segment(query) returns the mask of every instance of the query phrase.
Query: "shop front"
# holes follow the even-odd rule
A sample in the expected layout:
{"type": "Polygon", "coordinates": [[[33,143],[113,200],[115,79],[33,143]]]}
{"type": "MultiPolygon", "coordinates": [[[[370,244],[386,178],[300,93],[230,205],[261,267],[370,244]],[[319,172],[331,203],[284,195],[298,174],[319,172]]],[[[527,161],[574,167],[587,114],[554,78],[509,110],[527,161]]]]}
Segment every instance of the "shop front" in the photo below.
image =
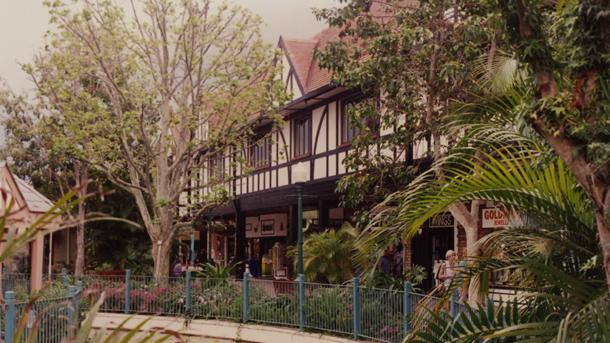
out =
{"type": "Polygon", "coordinates": [[[408,245],[409,249],[405,249],[405,254],[411,254],[411,259],[405,258],[412,265],[418,265],[424,267],[428,275],[420,287],[426,290],[432,289],[435,285],[435,273],[438,269],[439,265],[444,262],[446,251],[455,249],[455,218],[448,212],[438,215],[427,221],[420,234],[414,237],[408,245]]]}
{"type": "Polygon", "coordinates": [[[246,248],[247,264],[249,272],[255,277],[265,277],[277,279],[284,279],[288,278],[289,272],[289,263],[286,253],[288,242],[288,213],[272,213],[246,217],[246,248]]]}

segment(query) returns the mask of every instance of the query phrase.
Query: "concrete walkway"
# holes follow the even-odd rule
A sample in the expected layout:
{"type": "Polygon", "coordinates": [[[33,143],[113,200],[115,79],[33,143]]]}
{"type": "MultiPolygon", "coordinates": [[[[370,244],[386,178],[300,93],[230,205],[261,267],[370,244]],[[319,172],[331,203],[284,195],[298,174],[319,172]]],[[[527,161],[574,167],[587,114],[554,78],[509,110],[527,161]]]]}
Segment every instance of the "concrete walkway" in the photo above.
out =
{"type": "MultiPolygon", "coordinates": [[[[348,339],[315,333],[305,332],[293,329],[252,324],[243,324],[225,321],[213,320],[192,320],[188,323],[182,318],[173,317],[153,316],[142,328],[142,337],[152,331],[158,331],[162,332],[166,330],[177,333],[177,337],[171,339],[167,342],[213,343],[222,342],[283,343],[355,343],[356,341],[348,339]]],[[[143,321],[152,317],[143,315],[129,315],[113,313],[98,313],[93,323],[94,332],[105,331],[105,334],[117,327],[125,320],[129,319],[121,331],[128,331],[134,328],[143,321]]],[[[357,343],[364,343],[360,339],[357,343]]]]}

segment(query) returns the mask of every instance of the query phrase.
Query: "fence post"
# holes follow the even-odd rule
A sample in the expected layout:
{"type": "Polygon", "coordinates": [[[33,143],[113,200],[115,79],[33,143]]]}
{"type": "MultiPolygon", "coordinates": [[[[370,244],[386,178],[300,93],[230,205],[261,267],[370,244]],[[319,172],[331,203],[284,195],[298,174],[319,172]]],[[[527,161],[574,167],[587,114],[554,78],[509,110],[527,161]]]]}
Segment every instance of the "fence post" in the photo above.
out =
{"type": "Polygon", "coordinates": [[[127,268],[125,275],[125,299],[124,312],[125,314],[129,314],[130,310],[130,301],[131,281],[131,270],[127,268]]]}
{"type": "Polygon", "coordinates": [[[305,302],[305,295],[304,280],[304,276],[305,275],[301,274],[297,276],[298,297],[299,325],[299,329],[303,331],[305,324],[305,312],[304,308],[305,302]]]}
{"type": "Polygon", "coordinates": [[[76,286],[69,286],[68,290],[70,302],[67,309],[68,314],[67,337],[71,340],[75,332],[76,306],[76,298],[77,290],[76,286]]]}
{"type": "Polygon", "coordinates": [[[410,323],[412,315],[412,296],[413,288],[411,282],[404,282],[403,289],[403,332],[405,336],[411,329],[410,323]]]}
{"type": "Polygon", "coordinates": [[[249,275],[248,271],[244,271],[243,278],[242,283],[243,281],[242,290],[243,294],[242,309],[242,322],[245,323],[248,321],[249,313],[249,275]]]}
{"type": "Polygon", "coordinates": [[[191,277],[191,271],[187,270],[185,274],[185,314],[190,317],[192,305],[192,298],[191,277]]]}
{"type": "Polygon", "coordinates": [[[68,287],[69,285],[69,279],[68,277],[66,268],[62,268],[61,271],[61,279],[64,286],[64,287],[68,287]]]}
{"type": "Polygon", "coordinates": [[[459,288],[457,288],[452,292],[451,299],[450,310],[452,318],[453,318],[454,320],[458,313],[459,308],[458,310],[459,302],[458,304],[459,296],[459,288]]]}
{"type": "Polygon", "coordinates": [[[13,343],[15,331],[16,319],[15,296],[14,292],[8,290],[5,294],[5,304],[6,308],[5,319],[5,343],[13,343]]]}
{"type": "Polygon", "coordinates": [[[76,301],[75,306],[76,315],[75,317],[76,327],[77,331],[80,326],[80,304],[82,299],[83,291],[83,284],[81,280],[76,281],[76,292],[77,292],[75,300],[76,301]]]}
{"type": "Polygon", "coordinates": [[[360,325],[361,321],[360,319],[361,313],[360,306],[361,308],[360,289],[360,281],[358,277],[353,277],[353,295],[352,299],[353,305],[353,335],[355,339],[358,339],[360,332],[360,325]]]}

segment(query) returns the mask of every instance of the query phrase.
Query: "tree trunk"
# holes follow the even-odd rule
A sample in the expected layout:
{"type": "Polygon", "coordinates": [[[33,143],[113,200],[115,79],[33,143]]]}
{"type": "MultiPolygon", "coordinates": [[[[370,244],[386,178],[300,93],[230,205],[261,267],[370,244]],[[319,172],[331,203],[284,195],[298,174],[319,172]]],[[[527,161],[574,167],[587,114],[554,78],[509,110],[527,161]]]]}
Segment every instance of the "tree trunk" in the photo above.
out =
{"type": "Polygon", "coordinates": [[[77,163],[76,166],[75,175],[78,189],[78,195],[81,200],[78,205],[78,210],[76,230],[76,258],[74,272],[77,277],[84,275],[85,257],[85,227],[86,205],[84,200],[87,194],[88,176],[88,166],[83,163],[77,163]]]}
{"type": "Polygon", "coordinates": [[[170,275],[170,255],[172,243],[171,237],[170,239],[160,240],[153,240],[152,249],[151,253],[153,258],[154,265],[153,270],[153,275],[156,281],[162,283],[167,280],[170,275]]]}
{"type": "MultiPolygon", "coordinates": [[[[467,251],[467,257],[472,258],[479,256],[480,253],[476,243],[478,239],[478,225],[473,227],[465,228],[467,251]]],[[[471,305],[481,304],[480,280],[480,276],[475,276],[470,279],[468,287],[468,300],[471,305]]]]}

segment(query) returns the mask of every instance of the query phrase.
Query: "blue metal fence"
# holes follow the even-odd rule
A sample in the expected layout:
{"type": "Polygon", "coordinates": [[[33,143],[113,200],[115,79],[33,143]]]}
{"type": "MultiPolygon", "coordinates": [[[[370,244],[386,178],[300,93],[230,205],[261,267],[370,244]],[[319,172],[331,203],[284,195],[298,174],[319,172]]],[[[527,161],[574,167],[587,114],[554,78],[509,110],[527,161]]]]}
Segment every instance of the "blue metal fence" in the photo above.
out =
{"type": "MultiPolygon", "coordinates": [[[[245,273],[243,279],[218,279],[195,277],[188,272],[185,277],[157,280],[149,276],[133,276],[129,271],[124,275],[87,275],[77,280],[66,275],[57,278],[54,285],[60,288],[51,293],[56,297],[38,300],[31,304],[16,299],[16,293],[10,290],[5,293],[5,304],[0,310],[0,318],[7,343],[17,342],[15,332],[24,332],[19,340],[23,342],[25,335],[35,334],[38,342],[59,342],[77,328],[80,320],[80,313],[96,301],[103,292],[105,296],[100,311],[105,312],[175,316],[193,319],[215,319],[285,326],[383,342],[400,342],[410,332],[415,317],[422,319],[426,316],[413,316],[417,312],[424,312],[428,309],[438,309],[447,311],[454,315],[463,310],[456,292],[449,305],[442,305],[439,298],[415,292],[408,282],[403,289],[385,289],[364,287],[356,277],[352,282],[340,285],[306,282],[299,276],[295,281],[256,279],[245,273]]],[[[9,275],[6,279],[8,285],[16,284],[9,275]]],[[[18,276],[16,280],[30,280],[25,276],[18,276]]]]}
{"type": "Polygon", "coordinates": [[[42,298],[26,301],[16,299],[16,294],[12,291],[7,291],[4,296],[5,303],[2,307],[1,314],[4,342],[9,343],[31,342],[58,343],[66,340],[66,338],[74,337],[80,322],[80,313],[79,306],[83,287],[71,286],[63,297],[42,298]]]}

